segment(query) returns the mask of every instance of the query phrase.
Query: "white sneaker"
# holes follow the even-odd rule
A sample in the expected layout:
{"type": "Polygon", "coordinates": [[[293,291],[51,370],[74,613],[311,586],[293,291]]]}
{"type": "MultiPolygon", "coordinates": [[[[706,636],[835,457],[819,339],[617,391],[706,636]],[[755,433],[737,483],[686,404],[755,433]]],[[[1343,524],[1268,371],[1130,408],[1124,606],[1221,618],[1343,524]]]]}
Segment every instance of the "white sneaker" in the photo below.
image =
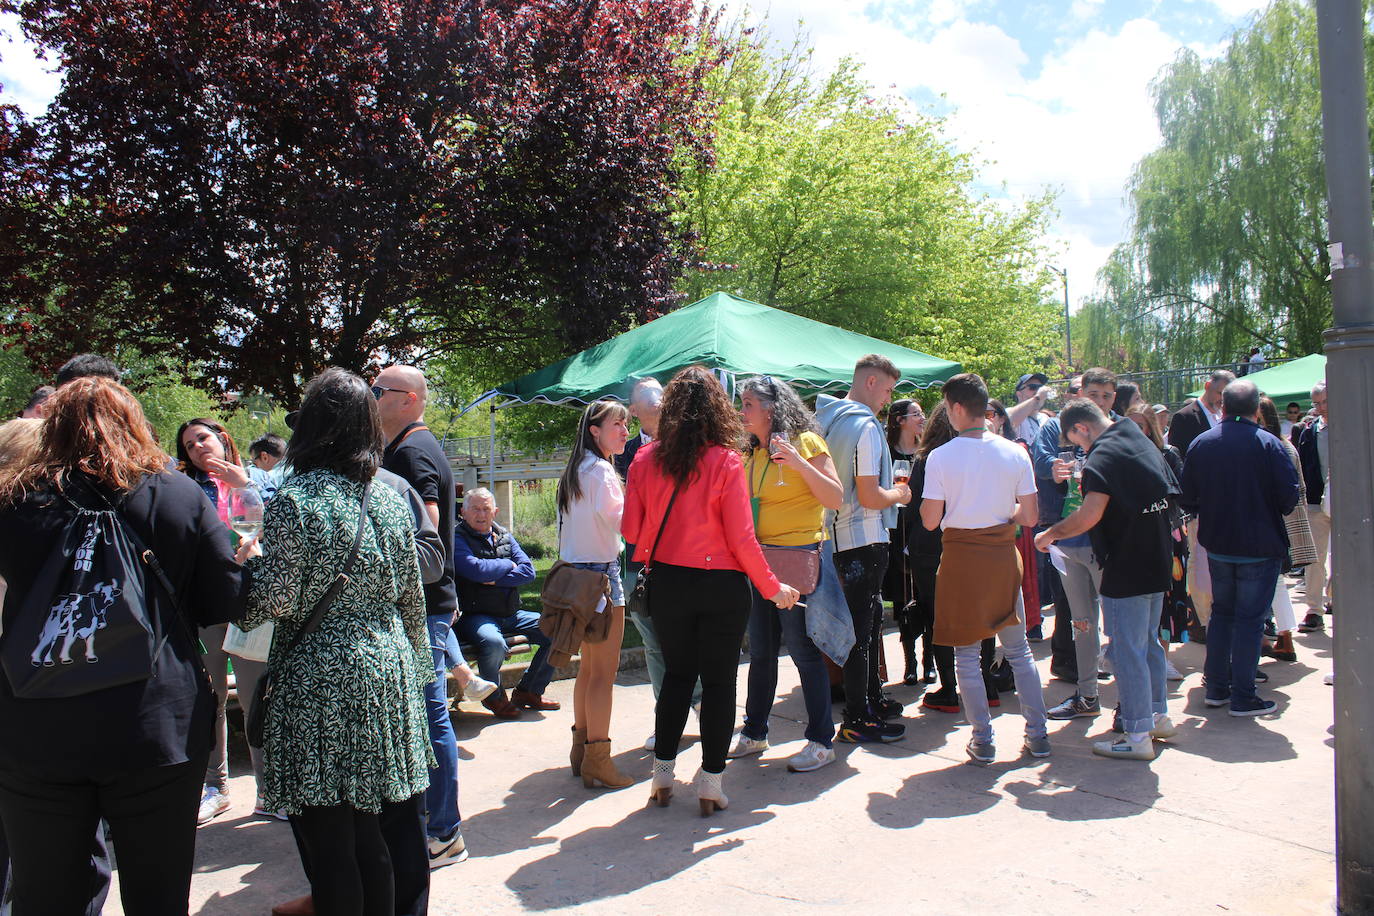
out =
{"type": "Polygon", "coordinates": [[[253,813],[256,816],[272,818],[282,821],[288,821],[289,817],[285,809],[268,809],[260,797],[256,801],[253,813]]]}
{"type": "Polygon", "coordinates": [[[475,702],[479,702],[485,699],[497,690],[498,685],[475,674],[463,688],[462,693],[464,700],[475,702]]]}
{"type": "Polygon", "coordinates": [[[835,761],[836,757],[834,750],[815,741],[808,741],[803,750],[789,758],[787,767],[789,771],[797,773],[812,771],[823,767],[835,761]]]}
{"type": "Polygon", "coordinates": [[[1166,659],[1166,679],[1170,681],[1183,681],[1185,676],[1174,666],[1172,662],[1166,659]]]}
{"type": "Polygon", "coordinates": [[[648,751],[654,751],[656,744],[656,733],[651,733],[645,741],[643,745],[643,748],[648,751]]]}
{"type": "Polygon", "coordinates": [[[227,795],[223,790],[212,787],[205,787],[198,811],[197,826],[205,824],[227,811],[230,806],[230,801],[227,795]]]}
{"type": "Polygon", "coordinates": [[[730,760],[761,753],[769,748],[769,742],[765,739],[753,739],[741,733],[735,745],[726,755],[730,760]]]}
{"type": "Polygon", "coordinates": [[[1149,733],[1152,739],[1165,740],[1175,737],[1177,734],[1177,728],[1167,714],[1158,714],[1154,716],[1153,726],[1149,733]]]}
{"type": "Polygon", "coordinates": [[[1324,675],[1323,680],[1324,685],[1330,686],[1334,686],[1334,672],[1324,675]]]}
{"type": "Polygon", "coordinates": [[[461,829],[456,829],[452,835],[446,838],[428,836],[428,845],[430,868],[434,869],[445,865],[463,862],[468,858],[468,853],[461,829]]]}

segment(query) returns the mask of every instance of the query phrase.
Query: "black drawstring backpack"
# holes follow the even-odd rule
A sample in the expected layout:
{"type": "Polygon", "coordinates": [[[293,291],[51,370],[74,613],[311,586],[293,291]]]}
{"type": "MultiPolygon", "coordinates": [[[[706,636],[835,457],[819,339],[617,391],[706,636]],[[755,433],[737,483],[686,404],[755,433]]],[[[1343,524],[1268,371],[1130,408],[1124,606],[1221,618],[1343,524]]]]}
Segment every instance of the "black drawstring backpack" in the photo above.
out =
{"type": "MultiPolygon", "coordinates": [[[[90,484],[85,485],[105,506],[94,510],[61,495],[76,511],[4,632],[0,647],[0,664],[16,698],[45,699],[74,697],[155,677],[157,659],[168,636],[149,607],[144,567],[151,569],[175,606],[175,595],[152,551],[145,547],[113,505],[90,484]]],[[[87,482],[74,476],[70,482],[87,482]]]]}

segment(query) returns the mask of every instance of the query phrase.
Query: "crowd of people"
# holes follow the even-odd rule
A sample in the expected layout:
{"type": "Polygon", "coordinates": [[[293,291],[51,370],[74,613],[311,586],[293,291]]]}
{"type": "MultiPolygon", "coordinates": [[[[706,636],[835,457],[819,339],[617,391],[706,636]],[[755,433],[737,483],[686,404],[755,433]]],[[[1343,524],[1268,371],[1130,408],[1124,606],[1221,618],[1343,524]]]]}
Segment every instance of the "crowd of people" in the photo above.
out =
{"type": "Polygon", "coordinates": [[[928,413],[915,399],[891,400],[901,373],[882,355],[859,359],[847,391],[808,402],[784,380],[764,375],[743,379],[733,395],[704,367],[631,381],[627,404],[604,398],[584,408],[557,492],[558,561],[546,577],[541,615],[520,607],[536,570],[484,487],[466,490],[459,505],[451,465],[424,419],[428,382],[417,367],[390,366],[371,381],[331,368],[306,384],[287,439],[265,435],[243,457],[224,424],[201,416],[183,422],[168,453],[111,361],[87,353],[70,361],[18,419],[0,426],[0,572],[4,585],[0,722],[26,740],[0,744],[0,884],[16,915],[98,913],[108,892],[112,841],[126,913],[186,914],[198,827],[228,810],[230,672],[245,716],[257,816],[289,821],[310,893],[274,908],[282,916],[426,913],[431,869],[466,859],[448,681],[500,719],[561,709],[545,692],[557,667],[576,654],[569,770],[588,788],[624,789],[647,777],[650,806],[672,805],[683,734],[695,710],[702,751],[693,794],[702,817],[727,808],[726,762],[766,751],[783,646],[797,671],[808,721],[786,769],[805,774],[836,761],[834,743],[886,743],[905,737],[904,706],[883,689],[885,599],[893,603],[907,685],[926,685],[923,709],[967,718],[966,755],[979,766],[998,759],[991,710],[1013,689],[1025,724],[1018,753],[1051,757],[1051,721],[1101,715],[1100,681],[1116,679],[1115,736],[1091,745],[1104,758],[1152,761],[1158,743],[1178,736],[1168,711],[1169,644],[1205,640],[1205,704],[1239,716],[1274,714],[1277,705],[1258,691],[1260,655],[1293,660],[1293,633],[1320,631],[1331,606],[1325,385],[1313,389],[1311,414],[1290,403],[1284,420],[1253,383],[1220,369],[1176,415],[1101,367],[1070,380],[1060,405],[1043,372],[1023,374],[1005,405],[971,372],[949,378],[928,413]],[[626,618],[641,633],[655,705],[651,772],[624,773],[611,758],[614,688],[626,618]],[[1074,691],[1050,705],[1032,651],[1053,605],[1050,672],[1074,691]],[[508,647],[523,642],[534,654],[510,694],[499,685],[508,647]],[[1307,614],[1298,622],[1282,574],[1302,574],[1307,614]],[[237,524],[245,491],[265,507],[258,530],[237,524]],[[740,653],[748,635],[744,718],[735,735],[740,653]]]}

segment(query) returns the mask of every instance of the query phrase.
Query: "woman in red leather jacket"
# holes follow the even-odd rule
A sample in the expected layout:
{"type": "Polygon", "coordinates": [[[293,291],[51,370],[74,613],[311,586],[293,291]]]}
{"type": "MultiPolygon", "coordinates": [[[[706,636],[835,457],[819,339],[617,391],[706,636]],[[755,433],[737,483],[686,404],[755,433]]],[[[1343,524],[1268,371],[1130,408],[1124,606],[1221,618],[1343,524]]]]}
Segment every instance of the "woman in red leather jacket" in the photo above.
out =
{"type": "Polygon", "coordinates": [[[755,536],[747,486],[738,449],[742,434],[739,416],[719,382],[707,369],[693,366],[678,372],[665,391],[657,439],[639,450],[630,468],[622,532],[628,541],[637,545],[634,560],[650,564],[649,612],[662,645],[666,670],[656,710],[655,756],[651,800],[666,807],[672,791],[674,764],[696,681],[702,680],[701,722],[702,766],[696,780],[702,816],[729,805],[720,787],[734,721],[739,654],[751,604],[750,582],[782,609],[798,601],[797,590],[779,582],[768,567],[755,536]]]}

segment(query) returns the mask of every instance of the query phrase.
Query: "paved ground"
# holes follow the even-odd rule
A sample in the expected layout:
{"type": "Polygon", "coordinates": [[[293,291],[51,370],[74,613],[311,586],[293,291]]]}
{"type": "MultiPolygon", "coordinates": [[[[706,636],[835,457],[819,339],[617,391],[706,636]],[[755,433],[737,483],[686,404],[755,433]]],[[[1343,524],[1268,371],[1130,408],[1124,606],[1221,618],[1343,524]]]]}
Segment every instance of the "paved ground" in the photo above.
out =
{"type": "MultiPolygon", "coordinates": [[[[962,750],[969,732],[961,717],[915,710],[918,688],[893,687],[893,695],[912,704],[905,741],[878,748],[840,745],[838,762],[812,774],[789,774],[784,759],[801,747],[803,709],[794,670],[784,657],[768,753],[732,763],[726,772],[730,809],[703,820],[687,783],[700,761],[695,742],[682,750],[677,795],[669,809],[645,809],[650,758],[638,745],[651,730],[652,695],[640,672],[624,673],[616,693],[616,762],[643,781],[623,791],[586,790],[566,770],[568,710],[499,723],[477,707],[458,714],[464,827],[472,859],[434,873],[432,914],[496,914],[564,910],[574,913],[1049,913],[1330,913],[1334,894],[1332,697],[1321,676],[1330,670],[1330,636],[1299,636],[1297,663],[1263,662],[1279,715],[1241,720],[1202,706],[1199,646],[1180,646],[1170,655],[1188,678],[1173,688],[1170,708],[1181,734],[1150,764],[1093,758],[1087,742],[1106,735],[1111,717],[1051,724],[1054,756],[1045,762],[1017,756],[1022,728],[1013,694],[1007,694],[997,720],[998,762],[988,768],[969,765],[962,750]]],[[[200,914],[265,915],[271,903],[306,892],[287,825],[251,817],[252,781],[240,759],[232,782],[233,810],[201,830],[191,912],[200,914]]],[[[1047,682],[1046,695],[1053,703],[1072,691],[1069,685],[1047,682]]],[[[571,682],[558,682],[549,694],[570,705],[571,682]]],[[[1049,643],[1035,646],[1045,678],[1049,643]]],[[[1105,708],[1116,702],[1110,682],[1101,691],[1105,708]]],[[[895,635],[888,636],[888,658],[900,658],[895,635]]]]}

